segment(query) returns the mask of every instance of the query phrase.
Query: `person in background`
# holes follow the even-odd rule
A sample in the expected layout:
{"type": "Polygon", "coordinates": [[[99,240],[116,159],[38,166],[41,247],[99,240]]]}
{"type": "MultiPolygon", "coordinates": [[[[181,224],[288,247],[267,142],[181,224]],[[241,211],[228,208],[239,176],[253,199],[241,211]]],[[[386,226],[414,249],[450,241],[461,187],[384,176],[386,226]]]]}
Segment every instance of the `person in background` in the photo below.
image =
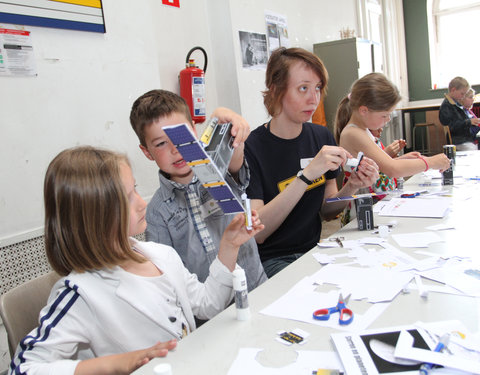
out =
{"type": "Polygon", "coordinates": [[[138,241],[131,237],[143,232],[146,226],[145,215],[146,204],[136,191],[134,178],[126,156],[109,151],[86,146],[65,150],[55,157],[47,169],[44,185],[45,217],[45,240],[47,256],[52,268],[63,277],[54,285],[46,307],[41,310],[39,326],[21,340],[10,366],[10,373],[62,375],[129,374],[155,357],[162,357],[177,346],[177,341],[195,329],[194,315],[209,319],[224,309],[233,297],[232,271],[235,269],[239,246],[263,228],[255,212],[253,230],[247,231],[243,214],[238,214],[227,227],[221,241],[218,255],[210,267],[210,274],[203,284],[184,267],[177,253],[169,246],[138,241]]]}
{"type": "Polygon", "coordinates": [[[328,75],[322,61],[312,53],[300,48],[285,48],[281,47],[273,52],[267,64],[264,103],[272,119],[252,131],[246,142],[245,153],[251,172],[251,179],[247,191],[253,208],[257,210],[265,227],[263,235],[256,236],[260,254],[267,275],[271,277],[315,246],[319,242],[322,226],[320,214],[327,220],[335,218],[345,207],[345,202],[324,203],[324,199],[355,194],[359,188],[370,186],[378,177],[376,164],[366,157],[345,186],[338,192],[336,178],[340,172],[340,168],[352,155],[344,149],[337,146],[328,128],[316,125],[309,122],[327,85],[328,75]]]}
{"type": "Polygon", "coordinates": [[[457,150],[474,150],[478,148],[473,141],[477,140],[477,135],[480,129],[479,125],[480,121],[478,118],[472,118],[468,116],[460,102],[463,100],[470,88],[470,85],[466,79],[462,77],[455,77],[450,81],[447,94],[445,94],[445,98],[440,106],[439,115],[440,122],[445,126],[449,126],[452,138],[452,142],[457,146],[457,150]]]}
{"type": "MultiPolygon", "coordinates": [[[[459,101],[459,102],[463,107],[466,114],[470,119],[477,119],[477,117],[473,111],[472,112],[473,102],[474,104],[475,90],[471,87],[467,92],[464,98],[459,101]]],[[[480,123],[476,125],[480,127],[480,123]]]]}
{"type": "MultiPolygon", "coordinates": [[[[133,104],[130,115],[130,122],[140,142],[140,148],[146,157],[158,165],[159,187],[148,204],[146,220],[146,240],[171,246],[177,251],[188,270],[197,275],[200,281],[205,281],[209,273],[209,267],[216,258],[223,232],[232,219],[233,215],[225,215],[222,210],[204,187],[163,130],[164,126],[187,123],[196,133],[189,109],[183,98],[174,93],[164,90],[152,90],[140,96],[133,104]]],[[[229,109],[220,107],[213,112],[212,117],[217,117],[220,123],[232,122],[232,135],[236,136],[233,145],[235,149],[228,170],[226,180],[239,197],[249,183],[249,167],[244,161],[244,142],[250,132],[249,126],[245,119],[229,109]]],[[[245,270],[249,292],[267,279],[260,260],[256,243],[253,238],[241,246],[237,263],[245,270]]]]}
{"type": "Polygon", "coordinates": [[[361,151],[376,162],[380,171],[391,178],[406,177],[430,169],[447,170],[450,166],[450,161],[443,153],[429,157],[418,154],[413,154],[406,158],[393,158],[378,146],[371,131],[384,127],[391,117],[391,113],[401,98],[397,87],[392,83],[381,73],[370,73],[354,82],[348,95],[343,98],[337,109],[335,128],[335,136],[340,145],[353,154],[361,151]]]}

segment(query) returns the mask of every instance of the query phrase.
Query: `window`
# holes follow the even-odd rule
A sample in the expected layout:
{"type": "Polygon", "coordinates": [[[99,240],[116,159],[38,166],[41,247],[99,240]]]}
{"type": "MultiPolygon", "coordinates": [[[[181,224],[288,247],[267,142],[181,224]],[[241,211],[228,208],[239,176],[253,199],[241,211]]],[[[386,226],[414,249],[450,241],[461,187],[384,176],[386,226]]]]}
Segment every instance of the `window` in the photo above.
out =
{"type": "Polygon", "coordinates": [[[450,80],[456,76],[461,76],[467,79],[471,85],[480,83],[480,69],[478,69],[479,57],[477,44],[480,33],[478,22],[480,18],[480,2],[476,0],[427,0],[427,8],[432,89],[447,88],[450,80]]]}

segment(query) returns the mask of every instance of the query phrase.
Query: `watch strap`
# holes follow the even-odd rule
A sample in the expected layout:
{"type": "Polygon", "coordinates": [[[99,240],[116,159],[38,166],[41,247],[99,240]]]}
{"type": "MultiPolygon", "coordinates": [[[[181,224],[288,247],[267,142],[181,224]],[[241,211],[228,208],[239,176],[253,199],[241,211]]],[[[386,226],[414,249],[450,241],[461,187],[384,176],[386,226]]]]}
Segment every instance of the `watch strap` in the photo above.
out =
{"type": "Polygon", "coordinates": [[[307,184],[308,185],[312,185],[313,183],[314,182],[310,180],[304,176],[303,171],[304,170],[302,170],[298,172],[297,177],[307,184]]]}

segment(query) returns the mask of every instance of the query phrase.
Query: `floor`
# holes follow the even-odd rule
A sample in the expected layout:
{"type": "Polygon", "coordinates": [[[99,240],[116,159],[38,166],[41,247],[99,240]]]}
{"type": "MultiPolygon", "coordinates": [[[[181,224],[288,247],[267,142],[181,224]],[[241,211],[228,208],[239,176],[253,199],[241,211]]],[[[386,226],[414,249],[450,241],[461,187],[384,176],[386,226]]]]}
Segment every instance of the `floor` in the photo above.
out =
{"type": "MultiPolygon", "coordinates": [[[[6,333],[4,326],[0,322],[0,375],[4,374],[8,367],[10,361],[10,357],[8,347],[6,333]]],[[[326,238],[338,231],[340,228],[340,219],[336,219],[331,221],[324,221],[322,224],[322,231],[321,238],[326,238]]]]}
{"type": "Polygon", "coordinates": [[[337,218],[337,219],[329,221],[323,221],[322,223],[322,227],[321,238],[327,238],[331,236],[333,234],[340,230],[341,227],[340,218],[337,218]]]}

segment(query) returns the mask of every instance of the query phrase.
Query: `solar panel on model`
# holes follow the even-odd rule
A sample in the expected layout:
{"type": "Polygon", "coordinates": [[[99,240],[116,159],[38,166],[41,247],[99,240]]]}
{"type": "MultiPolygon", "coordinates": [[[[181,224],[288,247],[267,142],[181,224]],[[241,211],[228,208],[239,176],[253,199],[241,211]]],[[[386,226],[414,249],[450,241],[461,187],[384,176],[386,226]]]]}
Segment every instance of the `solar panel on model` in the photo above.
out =
{"type": "Polygon", "coordinates": [[[228,160],[228,164],[233,152],[230,139],[226,137],[225,131],[230,127],[225,128],[224,124],[216,128],[216,124],[209,124],[209,131],[213,132],[212,138],[218,139],[218,135],[214,133],[218,129],[222,134],[221,140],[216,142],[213,148],[210,148],[208,154],[197,139],[190,128],[187,124],[182,124],[163,127],[163,129],[182,156],[196,174],[202,184],[216,201],[225,214],[231,214],[245,211],[241,203],[225,180],[223,175],[213,161],[217,156],[216,152],[222,152],[222,160],[228,160]]]}

